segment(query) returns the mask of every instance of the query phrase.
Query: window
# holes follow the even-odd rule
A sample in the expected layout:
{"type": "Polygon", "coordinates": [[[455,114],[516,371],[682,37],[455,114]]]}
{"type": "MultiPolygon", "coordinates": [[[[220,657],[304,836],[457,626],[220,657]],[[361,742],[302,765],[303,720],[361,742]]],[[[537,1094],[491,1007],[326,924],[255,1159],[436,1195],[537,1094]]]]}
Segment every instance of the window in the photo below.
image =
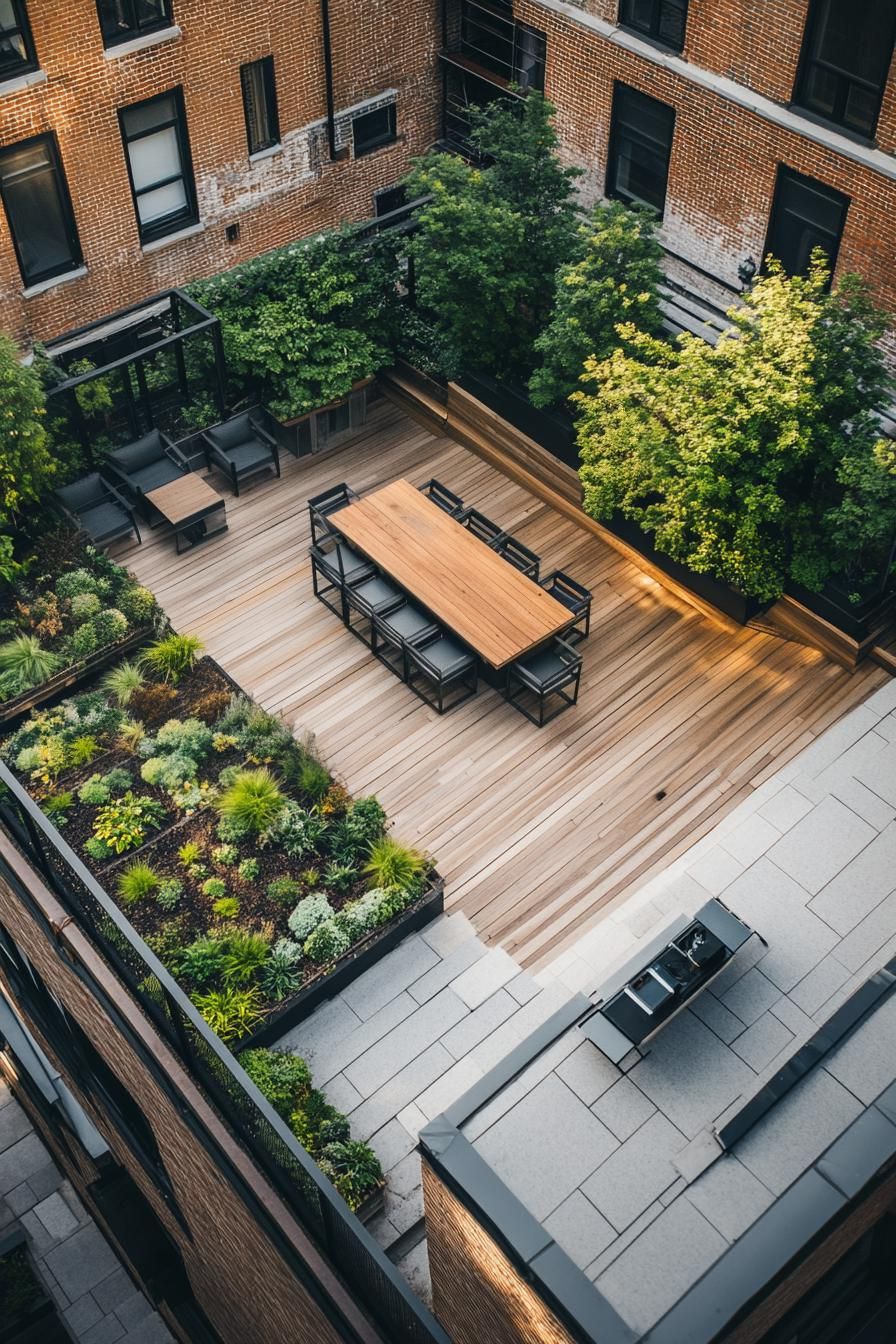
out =
{"type": "Polygon", "coordinates": [[[807,271],[812,250],[819,246],[828,254],[832,271],[835,265],[849,202],[848,197],[816,181],[781,166],[778,173],[765,250],[766,256],[770,253],[782,263],[788,274],[801,274],[807,271]]]}
{"type": "Polygon", "coordinates": [[[24,0],[0,0],[0,80],[9,79],[37,68],[37,60],[24,0]]]}
{"type": "Polygon", "coordinates": [[[355,118],[352,123],[353,145],[354,157],[358,158],[385,144],[392,142],[396,137],[396,105],[392,103],[355,118]]]}
{"type": "Polygon", "coordinates": [[[687,16],[687,0],[620,0],[618,20],[619,24],[679,52],[684,44],[687,16]]]}
{"type": "Polygon", "coordinates": [[[193,179],[182,94],[180,88],[120,110],[119,114],[134,203],[142,242],[149,242],[196,222],[197,214],[193,179]]]}
{"type": "Polygon", "coordinates": [[[172,22],[172,16],[170,0],[98,0],[99,19],[104,43],[107,47],[130,40],[169,26],[172,22]]]}
{"type": "Polygon", "coordinates": [[[46,135],[25,141],[0,151],[0,191],[23,280],[27,287],[80,267],[82,257],[69,195],[54,135],[46,135]]]}
{"type": "Polygon", "coordinates": [[[546,39],[544,33],[524,23],[514,20],[511,5],[500,0],[464,0],[461,15],[461,52],[475,65],[498,76],[503,81],[516,84],[524,89],[534,88],[543,92],[546,55],[546,39]]]}
{"type": "Polygon", "coordinates": [[[625,85],[617,83],[614,90],[606,193],[627,203],[652,207],[662,215],[664,207],[670,154],[674,130],[675,113],[674,109],[625,85]]]}
{"type": "Polygon", "coordinates": [[[864,0],[860,5],[851,0],[813,0],[806,28],[803,51],[793,102],[817,115],[865,137],[873,137],[893,51],[896,32],[896,7],[891,0],[864,0]]]}
{"type": "Polygon", "coordinates": [[[279,136],[273,57],[269,57],[240,66],[240,74],[249,152],[252,155],[278,144],[279,136]]]}

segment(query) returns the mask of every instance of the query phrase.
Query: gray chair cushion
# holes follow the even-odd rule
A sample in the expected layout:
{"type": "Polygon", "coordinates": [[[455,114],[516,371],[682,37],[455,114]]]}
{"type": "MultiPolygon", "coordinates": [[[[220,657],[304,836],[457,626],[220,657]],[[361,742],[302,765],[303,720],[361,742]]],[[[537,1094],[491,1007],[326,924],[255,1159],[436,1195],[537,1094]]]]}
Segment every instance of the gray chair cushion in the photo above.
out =
{"type": "Polygon", "coordinates": [[[434,629],[435,624],[430,617],[410,603],[406,603],[403,607],[383,618],[382,623],[385,628],[399,639],[408,640],[420,635],[429,630],[434,629]]]}
{"type": "Polygon", "coordinates": [[[218,450],[216,445],[215,456],[226,463],[235,467],[238,473],[244,473],[273,463],[273,455],[270,446],[257,439],[252,438],[232,447],[218,450]]]}
{"type": "Polygon", "coordinates": [[[217,426],[213,427],[206,431],[209,438],[216,447],[225,450],[230,450],[244,444],[247,440],[255,438],[255,432],[250,420],[249,412],[244,412],[217,426]]]}
{"type": "Polygon", "coordinates": [[[541,684],[545,684],[559,674],[571,669],[571,665],[560,657],[559,653],[549,648],[520,662],[519,666],[527,675],[530,679],[541,684]]]}
{"type": "Polygon", "coordinates": [[[377,576],[366,580],[352,587],[349,594],[350,599],[357,598],[369,608],[375,609],[386,604],[391,601],[397,601],[401,596],[400,591],[387,580],[377,576]]]}
{"type": "Polygon", "coordinates": [[[77,513],[103,501],[107,493],[107,489],[99,473],[92,473],[66,486],[58,488],[54,493],[64,506],[73,512],[77,513]]]}
{"type": "Polygon", "coordinates": [[[158,430],[154,430],[140,439],[109,454],[109,461],[113,463],[121,470],[129,475],[149,465],[165,455],[165,446],[158,430]]]}
{"type": "Polygon", "coordinates": [[[146,494],[157,488],[179,478],[185,473],[170,459],[166,457],[139,470],[129,473],[129,482],[131,486],[142,494],[146,494]]]}
{"type": "Polygon", "coordinates": [[[97,506],[79,514],[79,520],[83,528],[94,541],[100,542],[133,530],[133,522],[125,510],[117,502],[111,501],[97,506]]]}
{"type": "Polygon", "coordinates": [[[474,662],[473,656],[449,638],[443,636],[417,651],[418,656],[433,668],[437,669],[443,678],[455,672],[461,672],[474,662]]]}

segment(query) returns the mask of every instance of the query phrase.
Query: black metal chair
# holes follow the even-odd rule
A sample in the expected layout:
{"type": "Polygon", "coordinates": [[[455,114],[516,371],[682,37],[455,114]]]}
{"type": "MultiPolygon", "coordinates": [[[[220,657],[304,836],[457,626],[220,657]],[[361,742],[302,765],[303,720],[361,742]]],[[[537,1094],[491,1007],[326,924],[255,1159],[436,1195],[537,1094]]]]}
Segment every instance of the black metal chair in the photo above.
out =
{"type": "Polygon", "coordinates": [[[478,662],[477,657],[441,630],[406,646],[406,679],[409,686],[417,695],[440,714],[456,707],[476,694],[478,686],[478,662]]]}
{"type": "Polygon", "coordinates": [[[432,479],[418,488],[440,508],[452,517],[459,518],[464,512],[463,500],[436,479],[432,479]]]}
{"type": "Polygon", "coordinates": [[[592,598],[591,592],[562,571],[556,570],[540,581],[540,586],[559,602],[568,608],[575,618],[571,627],[563,632],[563,639],[570,644],[575,644],[586,640],[590,632],[590,621],[592,598]]]}
{"type": "Polygon", "coordinates": [[[506,700],[537,726],[542,727],[565,709],[577,704],[582,668],[582,656],[557,636],[545,649],[512,663],[508,669],[504,693],[506,700]],[[547,703],[554,696],[560,703],[548,713],[547,703]]]}
{"type": "Polygon", "coordinates": [[[373,640],[372,625],[374,617],[387,614],[402,605],[406,599],[400,589],[383,576],[376,574],[370,577],[344,585],[344,592],[347,628],[367,645],[372,646],[373,640]]]}
{"type": "Polygon", "coordinates": [[[371,650],[378,659],[402,680],[407,680],[407,649],[422,639],[439,634],[438,624],[424,611],[408,601],[403,601],[401,605],[385,614],[373,616],[371,623],[371,650]]]}
{"type": "Polygon", "coordinates": [[[499,555],[515,568],[537,583],[539,578],[540,562],[539,556],[511,535],[507,534],[493,547],[499,555]]]}
{"type": "Polygon", "coordinates": [[[309,548],[312,572],[312,583],[314,595],[347,625],[348,619],[345,590],[348,583],[358,584],[377,575],[375,567],[346,543],[331,535],[323,541],[329,542],[330,550],[314,545],[309,548]],[[334,595],[338,593],[338,605],[334,595]]]}
{"type": "Polygon", "coordinates": [[[54,491],[54,495],[66,517],[78,529],[86,533],[96,545],[102,546],[134,533],[139,544],[141,537],[133,507],[100,473],[92,473],[77,481],[54,491]]]}
{"type": "Polygon", "coordinates": [[[216,468],[228,475],[235,495],[239,496],[241,483],[263,471],[272,470],[280,477],[279,449],[275,439],[261,425],[249,410],[205,430],[202,435],[207,466],[209,470],[216,468]]]}
{"type": "Polygon", "coordinates": [[[480,540],[492,548],[497,548],[507,535],[497,524],[474,508],[468,508],[463,511],[458,520],[464,527],[480,540]]]}
{"type": "Polygon", "coordinates": [[[187,474],[190,469],[189,464],[167,435],[158,430],[153,430],[142,438],[109,453],[105,465],[108,470],[140,506],[142,511],[153,520],[153,525],[165,520],[144,499],[146,494],[187,474]]]}
{"type": "Polygon", "coordinates": [[[320,539],[318,531],[324,536],[331,535],[333,530],[328,521],[333,514],[360,498],[345,482],[343,482],[309,499],[308,504],[312,541],[316,546],[320,539]]]}

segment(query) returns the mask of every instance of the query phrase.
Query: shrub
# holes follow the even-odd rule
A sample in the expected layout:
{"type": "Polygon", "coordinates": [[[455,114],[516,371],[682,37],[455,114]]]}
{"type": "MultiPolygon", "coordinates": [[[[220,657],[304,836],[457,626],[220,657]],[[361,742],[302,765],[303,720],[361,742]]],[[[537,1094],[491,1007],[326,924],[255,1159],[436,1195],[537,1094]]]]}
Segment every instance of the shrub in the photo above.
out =
{"type": "Polygon", "coordinates": [[[120,797],[111,801],[101,808],[94,822],[94,836],[105,843],[113,852],[120,854],[141,844],[150,830],[159,828],[166,816],[165,808],[152,797],[140,796],[128,791],[120,797]]]}
{"type": "Polygon", "coordinates": [[[251,1032],[264,1019],[263,1003],[259,990],[253,987],[238,989],[231,986],[223,989],[196,996],[193,1001],[209,1026],[225,1043],[237,1039],[251,1032]]]}
{"type": "Polygon", "coordinates": [[[99,806],[109,801],[112,792],[106,779],[96,772],[78,789],[78,797],[81,802],[90,805],[99,806]]]}
{"type": "Polygon", "coordinates": [[[154,675],[159,676],[164,682],[177,684],[183,675],[193,667],[204,646],[198,637],[188,635],[172,634],[150,645],[142,654],[142,661],[154,675]]]}
{"type": "Polygon", "coordinates": [[[314,813],[305,811],[300,805],[289,800],[282,809],[269,829],[266,839],[275,843],[284,850],[289,857],[297,860],[314,853],[323,840],[328,826],[326,819],[314,813]]]}
{"type": "Polygon", "coordinates": [[[137,664],[129,661],[124,661],[108,672],[102,684],[105,691],[122,707],[128,705],[135,692],[141,689],[144,683],[143,676],[137,664]]]}
{"type": "Polygon", "coordinates": [[[42,783],[48,785],[54,783],[59,773],[68,766],[70,759],[68,750],[64,742],[59,737],[50,737],[37,748],[37,764],[32,772],[35,778],[42,783]]]}
{"type": "Polygon", "coordinates": [[[350,1140],[331,1142],[322,1147],[317,1158],[320,1169],[328,1176],[351,1209],[357,1209],[366,1197],[380,1182],[383,1175],[380,1162],[373,1150],[365,1142],[350,1140]]]}
{"type": "Polygon", "coordinates": [[[162,909],[169,911],[177,907],[183,893],[183,883],[175,877],[161,879],[155,892],[155,900],[162,909]]]}
{"type": "Polygon", "coordinates": [[[253,933],[242,930],[236,930],[226,936],[221,966],[223,977],[226,984],[244,984],[252,980],[268,958],[270,947],[270,940],[264,933],[253,933]]]}
{"type": "Polygon", "coordinates": [[[221,878],[215,877],[211,877],[203,883],[201,889],[203,894],[211,898],[218,899],[225,896],[227,891],[226,884],[221,878]]]}
{"type": "Polygon", "coordinates": [[[44,423],[45,401],[42,383],[37,369],[22,364],[20,354],[12,340],[5,335],[0,338],[0,403],[3,407],[3,417],[0,423],[0,527],[7,533],[17,527],[23,510],[38,500],[45,491],[57,466],[48,449],[48,437],[44,423]]]}
{"type": "Polygon", "coordinates": [[[377,925],[384,925],[413,903],[417,893],[413,889],[409,890],[395,888],[382,893],[377,907],[375,921],[377,925]]]}
{"type": "Polygon", "coordinates": [[[118,876],[118,893],[124,903],[129,906],[135,904],[155,891],[159,887],[160,877],[148,864],[138,862],[131,865],[118,876]]]}
{"type": "Polygon", "coordinates": [[[356,800],[348,808],[344,817],[333,825],[329,838],[329,849],[334,861],[347,866],[357,866],[367,855],[372,844],[385,832],[386,814],[375,796],[356,800]]]}
{"type": "Polygon", "coordinates": [[[57,576],[55,584],[56,593],[61,598],[70,600],[82,594],[87,594],[99,596],[101,588],[98,578],[83,566],[57,576]]]}
{"type": "MultiPolygon", "coordinates": [[[[243,750],[250,761],[261,764],[276,761],[295,745],[291,732],[276,716],[268,713],[256,705],[252,704],[243,724],[236,733],[238,745],[243,750]]],[[[221,731],[227,731],[224,727],[227,716],[218,725],[221,731]]]]}
{"type": "Polygon", "coordinates": [[[222,940],[211,936],[204,936],[182,948],[178,958],[176,972],[197,988],[203,988],[221,976],[225,946],[222,940]]]}
{"type": "Polygon", "coordinates": [[[69,761],[75,766],[90,763],[100,751],[100,745],[92,735],[85,735],[77,738],[69,744],[68,753],[69,761]]]}
{"type": "Polygon", "coordinates": [[[182,753],[191,757],[198,762],[202,760],[210,753],[212,742],[212,734],[208,726],[196,717],[191,717],[184,720],[170,719],[160,727],[153,741],[151,750],[148,746],[145,754],[155,754],[182,753]]]}
{"type": "Polygon", "coordinates": [[[133,784],[133,778],[129,771],[121,767],[115,767],[103,776],[103,781],[113,795],[125,792],[133,784]]]}
{"type": "Polygon", "coordinates": [[[291,1113],[289,1120],[290,1127],[303,1146],[313,1155],[320,1151],[322,1135],[334,1123],[345,1122],[345,1117],[329,1102],[320,1090],[312,1087],[304,1098],[299,1107],[291,1113]]]}
{"type": "Polygon", "coordinates": [[[132,693],[129,703],[129,710],[144,723],[151,726],[161,721],[166,717],[177,694],[172,686],[156,683],[149,683],[142,686],[132,693]]]}
{"type": "Polygon", "coordinates": [[[268,885],[266,891],[268,898],[280,905],[292,905],[302,888],[301,884],[293,878],[285,875],[273,879],[268,885]]]}
{"type": "Polygon", "coordinates": [[[245,859],[238,865],[237,872],[240,879],[247,882],[254,882],[259,877],[260,867],[258,859],[250,857],[245,859]]]}
{"type": "Polygon", "coordinates": [[[74,620],[79,624],[96,616],[101,611],[101,602],[96,593],[78,593],[71,600],[71,613],[74,620]]]}
{"type": "Polygon", "coordinates": [[[297,942],[304,943],[311,932],[323,922],[332,918],[334,911],[325,894],[321,892],[315,892],[298,902],[288,919],[288,927],[297,942]]]}
{"type": "Polygon", "coordinates": [[[36,635],[21,634],[0,646],[0,695],[9,698],[44,683],[59,669],[62,661],[57,655],[42,647],[36,635]]]}
{"type": "Polygon", "coordinates": [[[221,845],[212,849],[212,858],[215,863],[224,866],[233,866],[239,861],[239,851],[237,847],[233,845],[221,845]]]}
{"type": "Polygon", "coordinates": [[[334,960],[348,950],[350,943],[349,935],[332,919],[317,925],[304,942],[304,952],[314,963],[321,964],[334,960]]]}
{"type": "Polygon", "coordinates": [[[199,699],[193,708],[193,715],[208,725],[215,724],[229,705],[231,697],[227,691],[209,692],[199,699]]]}
{"type": "Polygon", "coordinates": [[[317,804],[322,801],[329,789],[332,781],[329,772],[323,764],[313,758],[306,756],[300,768],[296,782],[297,786],[304,796],[308,798],[312,804],[317,804]]]}
{"type": "Polygon", "coordinates": [[[174,753],[164,756],[154,756],[143,762],[140,772],[142,778],[146,783],[172,792],[182,789],[184,785],[192,782],[196,779],[197,765],[193,758],[183,753],[174,753]]]}
{"type": "Polygon", "coordinates": [[[84,841],[83,847],[85,852],[89,857],[98,862],[103,862],[111,857],[114,851],[110,845],[103,839],[94,835],[84,841]]]}
{"type": "Polygon", "coordinates": [[[305,1100],[311,1089],[311,1076],[307,1064],[300,1057],[269,1049],[261,1048],[240,1053],[239,1062],[252,1081],[278,1114],[285,1119],[305,1100]]]}
{"type": "Polygon", "coordinates": [[[228,920],[234,919],[238,916],[240,909],[240,901],[234,896],[227,896],[225,895],[215,900],[212,907],[215,914],[221,918],[228,920]]]}
{"type": "Polygon", "coordinates": [[[142,724],[134,720],[127,720],[122,725],[116,743],[119,748],[132,754],[136,754],[145,735],[145,730],[142,724]]]}
{"type": "Polygon", "coordinates": [[[188,867],[198,862],[202,854],[202,850],[200,845],[194,841],[187,841],[178,849],[178,858],[184,866],[188,867]]]}
{"type": "Polygon", "coordinates": [[[134,584],[128,584],[123,588],[118,597],[118,605],[128,620],[136,624],[143,624],[151,620],[158,609],[155,597],[150,590],[142,586],[134,584]]]}
{"type": "Polygon", "coordinates": [[[394,888],[419,893],[431,866],[429,858],[421,852],[401,844],[389,836],[383,836],[372,845],[364,870],[370,879],[373,886],[381,888],[394,888]]]}
{"type": "Polygon", "coordinates": [[[66,815],[74,803],[75,799],[73,794],[69,791],[65,791],[52,795],[43,800],[41,806],[43,811],[54,823],[58,827],[64,825],[67,819],[66,815]]]}
{"type": "Polygon", "coordinates": [[[349,891],[357,880],[358,874],[356,868],[331,862],[324,871],[323,879],[325,886],[333,890],[338,894],[344,894],[349,891]]]}
{"type": "Polygon", "coordinates": [[[105,608],[93,620],[92,624],[99,646],[115,643],[127,633],[128,627],[128,620],[121,611],[115,608],[105,608]]]}
{"type": "Polygon", "coordinates": [[[219,753],[223,753],[237,746],[237,740],[236,736],[219,732],[215,732],[212,744],[215,752],[219,753]]]}
{"type": "Polygon", "coordinates": [[[77,628],[71,636],[70,645],[71,651],[75,658],[82,659],[95,652],[98,646],[98,640],[96,632],[92,623],[85,623],[77,628]]]}
{"type": "Polygon", "coordinates": [[[241,771],[217,802],[218,811],[223,819],[243,829],[243,834],[260,833],[269,829],[283,808],[284,800],[273,774],[265,768],[241,771]]]}
{"type": "Polygon", "coordinates": [[[351,797],[345,788],[338,784],[331,784],[318,809],[321,815],[330,819],[343,816],[351,805],[351,797]]]}
{"type": "Polygon", "coordinates": [[[379,916],[381,901],[388,894],[381,889],[374,889],[365,893],[360,899],[346,904],[338,914],[337,919],[353,941],[370,931],[380,923],[379,916]]]}

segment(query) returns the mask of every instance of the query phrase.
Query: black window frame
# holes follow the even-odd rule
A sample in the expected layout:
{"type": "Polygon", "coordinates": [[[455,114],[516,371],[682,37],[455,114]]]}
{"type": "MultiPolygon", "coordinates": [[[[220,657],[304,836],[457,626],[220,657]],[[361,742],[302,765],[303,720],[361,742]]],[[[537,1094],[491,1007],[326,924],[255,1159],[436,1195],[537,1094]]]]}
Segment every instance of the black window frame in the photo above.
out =
{"type": "Polygon", "coordinates": [[[199,218],[193,167],[182,87],[178,86],[148,98],[119,108],[118,115],[125,160],[132,199],[141,245],[150,243],[197,223],[199,218]],[[129,150],[129,144],[170,127],[175,128],[181,161],[181,172],[160,180],[139,190],[135,188],[129,150]],[[187,203],[181,212],[167,216],[158,222],[147,225],[141,221],[138,206],[139,197],[178,180],[183,181],[187,203]],[[176,113],[174,117],[156,124],[150,129],[129,136],[124,125],[127,113],[171,98],[175,101],[176,113]]]}
{"type": "Polygon", "coordinates": [[[793,109],[865,143],[873,143],[876,132],[896,45],[896,5],[892,6],[890,38],[886,48],[887,54],[876,91],[870,81],[836,68],[819,56],[813,54],[813,48],[820,35],[826,12],[833,0],[809,0],[800,57],[790,103],[793,109]],[[865,88],[877,94],[876,110],[871,127],[857,127],[846,119],[850,89],[852,85],[865,88]],[[832,113],[821,110],[810,101],[809,81],[815,68],[824,69],[838,80],[837,105],[832,113]]]}
{"type": "Polygon", "coordinates": [[[652,6],[652,15],[647,27],[637,22],[632,11],[636,0],[619,0],[617,21],[619,26],[642,37],[666,50],[681,52],[685,45],[688,16],[688,0],[647,0],[652,6]],[[671,39],[662,32],[669,12],[683,9],[680,39],[671,39]]]}
{"type": "Polygon", "coordinates": [[[49,267],[29,275],[26,268],[7,204],[3,184],[3,174],[0,166],[0,196],[23,283],[26,289],[80,269],[83,265],[83,255],[72,203],[55,132],[45,132],[3,147],[0,151],[0,165],[5,156],[39,144],[45,144],[52,164],[61,216],[68,239],[71,254],[68,262],[49,267]]]}
{"type": "Polygon", "coordinates": [[[386,145],[394,143],[397,139],[397,109],[395,101],[379,106],[360,114],[352,119],[352,152],[355,159],[363,157],[386,145]],[[374,117],[381,117],[384,113],[387,118],[387,131],[366,141],[359,148],[358,135],[358,125],[374,117]]]}
{"type": "Polygon", "coordinates": [[[625,204],[655,211],[659,220],[663,219],[668,188],[668,177],[676,125],[676,108],[648,95],[622,81],[614,80],[605,188],[605,193],[608,197],[621,200],[625,204]],[[653,140],[648,144],[646,135],[635,128],[631,122],[622,122],[621,108],[627,100],[636,105],[639,100],[653,105],[668,114],[669,126],[668,142],[665,148],[665,156],[662,199],[662,205],[632,195],[618,185],[618,166],[621,143],[625,138],[637,141],[639,133],[648,152],[656,153],[657,140],[653,140]]]}
{"type": "Polygon", "coordinates": [[[14,14],[15,24],[10,28],[0,28],[0,40],[11,34],[21,38],[25,51],[25,57],[15,65],[6,69],[0,56],[0,84],[37,70],[39,65],[25,0],[10,0],[14,14]]]}
{"type": "MultiPolygon", "coordinates": [[[[809,262],[801,269],[790,269],[786,258],[772,246],[773,235],[780,226],[779,217],[787,211],[781,199],[783,183],[792,182],[829,199],[843,208],[836,234],[816,225],[820,232],[827,232],[834,241],[834,246],[828,254],[831,276],[833,276],[837,263],[844,230],[852,198],[825,183],[801,173],[785,164],[778,165],[769,216],[764,249],[762,271],[766,273],[769,255],[782,263],[787,274],[803,274],[809,262]]],[[[820,242],[813,246],[823,246],[820,242]]]]}
{"type": "Polygon", "coordinates": [[[131,12],[131,20],[127,27],[120,32],[110,33],[106,30],[102,7],[102,0],[96,0],[97,13],[104,49],[111,49],[118,45],[161,31],[172,26],[174,22],[172,6],[172,0],[161,0],[164,12],[161,18],[148,22],[141,22],[137,14],[136,0],[121,0],[122,5],[131,12]]]}
{"type": "Polygon", "coordinates": [[[250,157],[279,145],[280,141],[280,131],[273,54],[240,65],[240,81],[248,149],[250,157]],[[269,134],[268,139],[253,145],[253,138],[250,99],[255,97],[255,92],[248,86],[252,74],[259,70],[265,118],[269,134]]]}

